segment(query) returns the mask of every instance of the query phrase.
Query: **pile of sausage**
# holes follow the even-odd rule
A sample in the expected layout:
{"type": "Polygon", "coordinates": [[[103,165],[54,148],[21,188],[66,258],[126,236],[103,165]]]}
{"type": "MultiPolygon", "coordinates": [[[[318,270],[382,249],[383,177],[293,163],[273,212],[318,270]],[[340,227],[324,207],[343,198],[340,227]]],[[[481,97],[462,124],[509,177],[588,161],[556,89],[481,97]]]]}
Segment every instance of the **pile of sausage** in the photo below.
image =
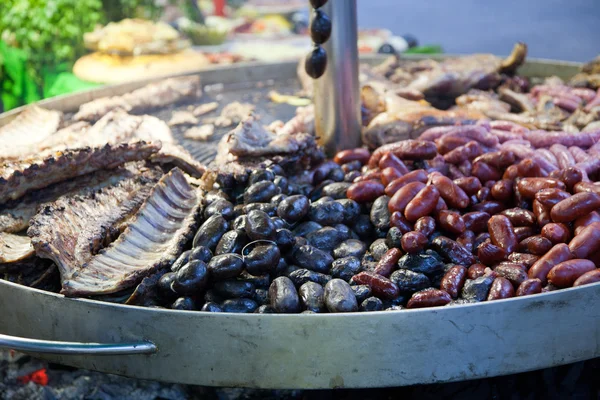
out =
{"type": "Polygon", "coordinates": [[[406,304],[407,308],[441,306],[462,299],[467,302],[500,299],[546,292],[600,281],[600,182],[594,181],[600,170],[600,131],[579,133],[531,131],[510,122],[495,121],[471,126],[433,128],[424,132],[418,140],[407,140],[383,146],[372,153],[363,148],[338,152],[334,160],[345,170],[352,170],[361,164],[361,173],[346,190],[347,198],[371,208],[385,204],[388,209],[379,212],[384,220],[388,218],[390,230],[398,231],[398,246],[389,248],[373,267],[365,269],[352,278],[352,283],[369,286],[378,298],[392,298],[402,292],[397,280],[389,277],[401,267],[397,263],[405,254],[422,255],[432,250],[442,257],[446,266],[438,288],[427,288],[413,293],[406,304]]]}

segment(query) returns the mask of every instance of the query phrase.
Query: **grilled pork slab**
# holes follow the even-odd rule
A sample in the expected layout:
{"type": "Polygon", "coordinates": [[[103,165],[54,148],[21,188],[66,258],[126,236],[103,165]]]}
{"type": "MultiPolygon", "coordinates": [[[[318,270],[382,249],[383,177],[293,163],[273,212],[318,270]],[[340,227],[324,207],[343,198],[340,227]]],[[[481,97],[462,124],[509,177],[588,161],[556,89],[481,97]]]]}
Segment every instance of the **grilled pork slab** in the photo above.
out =
{"type": "Polygon", "coordinates": [[[58,246],[51,244],[43,249],[34,239],[33,243],[39,255],[41,250],[45,256],[57,262],[61,271],[62,293],[68,296],[87,296],[114,293],[137,284],[146,276],[175,260],[184,245],[194,232],[196,215],[200,207],[201,199],[200,192],[189,184],[181,170],[175,168],[158,182],[131,222],[127,226],[118,239],[83,264],[63,262],[63,258],[68,257],[62,243],[58,246]]]}
{"type": "Polygon", "coordinates": [[[130,93],[118,96],[100,98],[81,105],[79,111],[75,114],[74,119],[80,121],[96,121],[112,110],[121,109],[128,112],[137,113],[143,112],[188,100],[198,98],[201,94],[200,78],[196,76],[186,77],[168,79],[153,83],[147,85],[130,93]]]}
{"type": "Polygon", "coordinates": [[[21,160],[14,162],[9,162],[0,167],[0,204],[19,198],[29,191],[43,188],[55,183],[103,169],[109,169],[114,168],[127,162],[144,160],[160,150],[160,142],[154,143],[148,143],[142,141],[133,143],[123,143],[115,145],[108,144],[101,147],[76,149],[63,152],[58,152],[44,159],[36,158],[21,160]]]}

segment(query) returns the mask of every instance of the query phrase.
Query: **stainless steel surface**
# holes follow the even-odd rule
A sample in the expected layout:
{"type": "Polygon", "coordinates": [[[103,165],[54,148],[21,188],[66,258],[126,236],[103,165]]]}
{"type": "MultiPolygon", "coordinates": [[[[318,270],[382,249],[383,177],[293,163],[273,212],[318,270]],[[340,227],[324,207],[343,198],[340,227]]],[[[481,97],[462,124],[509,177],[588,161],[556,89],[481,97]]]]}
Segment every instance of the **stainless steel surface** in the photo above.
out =
{"type": "Polygon", "coordinates": [[[327,154],[332,157],[337,150],[359,147],[361,143],[360,101],[359,97],[358,72],[357,27],[356,0],[329,0],[322,9],[332,20],[332,30],[331,37],[323,46],[327,54],[327,67],[323,76],[314,81],[315,120],[316,132],[327,154]]]}
{"type": "Polygon", "coordinates": [[[111,344],[67,342],[44,340],[40,340],[0,334],[0,349],[10,349],[25,352],[29,352],[49,354],[82,355],[88,355],[92,356],[101,355],[121,355],[144,354],[151,354],[157,351],[156,346],[150,342],[142,342],[111,344]]]}
{"type": "Polygon", "coordinates": [[[230,387],[291,388],[377,387],[453,381],[508,374],[564,364],[600,356],[600,284],[527,297],[454,307],[384,312],[326,315],[270,315],[218,314],[141,308],[65,298],[59,295],[24,288],[15,284],[2,282],[0,289],[0,330],[12,335],[90,342],[118,342],[150,340],[159,348],[153,355],[95,357],[91,356],[40,355],[54,362],[141,378],[193,384],[230,387]]]}
{"type": "MultiPolygon", "coordinates": [[[[151,341],[159,351],[150,355],[87,356],[33,353],[54,362],[134,377],[184,383],[230,387],[285,388],[379,387],[453,381],[502,375],[560,365],[600,356],[600,284],[586,286],[522,298],[470,305],[417,310],[369,313],[316,315],[265,315],[219,314],[140,308],[79,299],[71,299],[0,280],[0,333],[37,339],[93,343],[132,343],[151,341]]],[[[280,83],[295,75],[296,63],[283,63],[258,68],[254,65],[238,66],[228,70],[202,72],[203,82],[211,84],[225,81],[232,85],[270,79],[280,83]]],[[[44,101],[45,107],[74,111],[81,102],[109,94],[121,94],[142,86],[144,81],[44,101]]],[[[577,64],[530,60],[524,68],[536,75],[559,74],[566,78],[577,71],[577,64]]],[[[6,123],[15,113],[0,114],[0,126],[6,123]]]]}

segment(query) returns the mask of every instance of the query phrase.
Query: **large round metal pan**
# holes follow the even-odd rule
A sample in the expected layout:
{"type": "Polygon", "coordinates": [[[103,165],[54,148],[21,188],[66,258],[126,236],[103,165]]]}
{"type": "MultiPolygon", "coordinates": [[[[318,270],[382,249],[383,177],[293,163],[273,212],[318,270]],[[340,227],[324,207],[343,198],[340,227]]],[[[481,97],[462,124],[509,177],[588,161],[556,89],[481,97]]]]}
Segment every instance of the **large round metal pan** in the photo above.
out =
{"type": "MultiPolygon", "coordinates": [[[[509,374],[560,365],[600,356],[600,284],[591,285],[527,297],[485,303],[428,309],[352,314],[302,315],[220,314],[142,308],[81,299],[71,299],[0,280],[0,348],[14,348],[29,352],[57,363],[140,378],[192,384],[232,387],[281,388],[367,388],[455,381],[509,374]]],[[[201,73],[205,84],[247,82],[268,79],[283,81],[294,77],[296,64],[292,63],[239,66],[201,73]]],[[[131,83],[44,101],[43,106],[72,112],[83,102],[102,96],[125,93],[144,84],[131,83]]],[[[523,70],[529,75],[541,76],[556,75],[567,77],[577,71],[577,64],[540,61],[528,62],[523,70]]],[[[12,112],[0,116],[0,127],[17,114],[12,112]]]]}

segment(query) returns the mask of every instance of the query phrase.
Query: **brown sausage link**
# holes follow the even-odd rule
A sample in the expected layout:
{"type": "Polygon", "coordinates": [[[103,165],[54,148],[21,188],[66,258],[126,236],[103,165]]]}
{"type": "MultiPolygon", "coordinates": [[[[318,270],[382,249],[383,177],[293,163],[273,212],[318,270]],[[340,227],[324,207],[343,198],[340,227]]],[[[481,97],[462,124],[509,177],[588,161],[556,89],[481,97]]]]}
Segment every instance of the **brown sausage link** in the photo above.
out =
{"type": "Polygon", "coordinates": [[[597,211],[593,211],[585,216],[579,218],[575,220],[574,225],[575,230],[574,231],[575,235],[578,235],[583,229],[589,225],[590,225],[595,222],[600,222],[600,215],[597,211]]]}
{"type": "Polygon", "coordinates": [[[563,200],[552,207],[550,214],[551,218],[554,222],[570,222],[582,217],[599,208],[600,208],[600,194],[588,192],[580,192],[582,193],[577,193],[567,199],[563,200]]]}
{"type": "Polygon", "coordinates": [[[514,232],[518,242],[520,242],[523,240],[536,234],[536,232],[533,227],[529,226],[525,227],[518,227],[514,228],[514,232]]]}
{"type": "Polygon", "coordinates": [[[358,177],[353,181],[354,183],[368,181],[379,181],[381,178],[381,171],[377,170],[371,170],[366,172],[362,175],[358,177]]]}
{"type": "Polygon", "coordinates": [[[400,159],[403,160],[428,160],[434,158],[437,153],[437,148],[433,142],[416,140],[405,140],[388,144],[380,147],[374,151],[369,160],[369,168],[376,168],[383,155],[387,153],[392,153],[400,159]]]}
{"type": "Polygon", "coordinates": [[[396,284],[387,278],[373,272],[363,271],[353,277],[352,281],[362,285],[366,285],[370,287],[374,295],[383,299],[393,299],[399,296],[399,289],[396,284]]]}
{"type": "Polygon", "coordinates": [[[438,213],[437,217],[440,227],[448,232],[459,235],[466,231],[466,227],[464,221],[462,217],[458,212],[446,210],[443,210],[438,213]]]}
{"type": "Polygon", "coordinates": [[[507,216],[501,215],[493,215],[488,222],[488,230],[493,244],[504,249],[508,254],[516,250],[518,243],[513,230],[513,226],[507,216]]]}
{"type": "Polygon", "coordinates": [[[398,261],[403,254],[401,250],[396,248],[391,248],[383,255],[375,267],[374,272],[387,278],[389,277],[395,268],[398,261]]]}
{"type": "Polygon", "coordinates": [[[533,265],[529,270],[528,275],[530,279],[538,279],[545,284],[547,283],[547,275],[554,266],[562,262],[572,259],[573,257],[568,245],[560,243],[556,245],[536,262],[533,265]]]}
{"type": "Polygon", "coordinates": [[[461,178],[455,179],[453,182],[465,192],[469,197],[475,194],[481,189],[482,185],[480,181],[475,177],[470,176],[466,176],[461,178]]]}
{"type": "Polygon", "coordinates": [[[532,226],[536,224],[536,219],[534,213],[528,210],[520,208],[513,208],[507,209],[502,211],[501,214],[509,218],[513,226],[532,226]]]}
{"type": "Polygon", "coordinates": [[[513,194],[513,180],[503,179],[496,182],[491,189],[491,194],[494,199],[502,202],[506,202],[512,198],[513,194]]]}
{"type": "Polygon", "coordinates": [[[401,244],[402,248],[406,253],[413,254],[417,253],[423,250],[428,243],[428,239],[422,232],[412,231],[405,234],[401,236],[401,244]]]}
{"type": "Polygon", "coordinates": [[[535,255],[541,256],[548,252],[553,246],[552,242],[548,239],[543,237],[540,235],[535,235],[525,239],[520,242],[518,247],[519,251],[524,252],[528,252],[535,255]]]}
{"type": "Polygon", "coordinates": [[[420,169],[418,170],[412,171],[397,179],[391,182],[386,186],[385,190],[385,194],[391,197],[400,189],[410,183],[415,182],[420,182],[424,184],[427,182],[427,174],[424,170],[420,169]]]}
{"type": "Polygon", "coordinates": [[[593,283],[600,282],[600,269],[596,269],[591,271],[590,271],[582,275],[574,282],[573,286],[575,287],[593,283]]]}
{"type": "Polygon", "coordinates": [[[444,291],[450,295],[454,299],[456,299],[460,293],[465,282],[467,275],[467,269],[463,266],[459,265],[455,265],[448,270],[443,277],[440,284],[440,289],[444,291]]]}
{"type": "Polygon", "coordinates": [[[468,160],[466,160],[464,161],[458,165],[459,170],[466,176],[471,176],[472,174],[472,165],[470,161],[468,160]]]}
{"type": "Polygon", "coordinates": [[[539,257],[535,255],[526,253],[512,253],[508,255],[508,260],[522,265],[528,270],[533,266],[533,264],[539,260],[539,257]]]}
{"type": "Polygon", "coordinates": [[[430,307],[443,306],[451,302],[451,298],[449,294],[441,290],[433,289],[426,289],[419,292],[414,293],[410,299],[407,304],[407,308],[411,309],[416,308],[423,308],[430,307]]]}
{"type": "Polygon", "coordinates": [[[485,201],[480,203],[473,206],[472,209],[475,211],[480,211],[485,212],[491,215],[497,214],[504,210],[505,208],[504,204],[496,201],[485,201]]]}
{"type": "Polygon", "coordinates": [[[454,208],[461,209],[466,208],[469,204],[469,198],[465,192],[449,178],[440,174],[431,174],[429,178],[430,182],[435,186],[444,200],[450,208],[454,208]]]}
{"type": "Polygon", "coordinates": [[[510,151],[503,151],[488,152],[477,157],[473,162],[483,162],[495,168],[503,169],[515,163],[516,159],[514,153],[510,151]]]}
{"type": "Polygon", "coordinates": [[[563,190],[555,188],[551,188],[547,189],[543,189],[535,194],[535,199],[545,207],[549,209],[559,202],[568,198],[572,195],[571,194],[563,190]]]}
{"type": "Polygon", "coordinates": [[[568,191],[572,191],[576,184],[582,181],[584,175],[582,171],[579,167],[571,166],[566,168],[558,170],[552,171],[549,176],[550,177],[558,179],[564,183],[568,191]]]}
{"type": "Polygon", "coordinates": [[[478,191],[476,195],[479,202],[484,202],[492,199],[491,192],[490,188],[484,186],[478,191]]]}
{"type": "Polygon", "coordinates": [[[499,275],[507,279],[516,287],[520,286],[528,277],[524,267],[522,265],[511,263],[503,263],[499,265],[493,270],[499,275]]]}
{"type": "Polygon", "coordinates": [[[536,193],[543,189],[554,188],[562,190],[565,190],[566,188],[565,184],[561,181],[557,179],[549,178],[523,178],[519,180],[517,185],[517,189],[523,198],[531,200],[535,198],[536,193]]]}
{"type": "Polygon", "coordinates": [[[404,214],[407,220],[414,222],[420,218],[433,212],[440,198],[440,194],[436,187],[431,185],[423,188],[407,205],[405,209],[404,214]]]}
{"type": "Polygon", "coordinates": [[[421,182],[411,182],[404,186],[398,190],[391,198],[388,204],[388,208],[390,212],[398,211],[403,213],[407,205],[426,185],[421,182]]]}
{"type": "Polygon", "coordinates": [[[571,238],[571,234],[568,226],[562,223],[549,223],[543,227],[541,231],[541,235],[551,241],[553,245],[560,243],[567,243],[571,238]]]}
{"type": "Polygon", "coordinates": [[[474,248],[474,244],[475,236],[474,232],[470,231],[471,230],[467,230],[459,236],[457,237],[456,241],[460,244],[464,246],[468,251],[472,252],[474,248]]]}
{"type": "Polygon", "coordinates": [[[477,141],[471,141],[463,146],[458,147],[443,155],[444,159],[447,163],[454,164],[459,164],[464,161],[473,159],[483,153],[483,150],[477,141]]]}
{"type": "Polygon", "coordinates": [[[401,177],[402,175],[398,170],[392,167],[387,167],[381,171],[381,179],[384,185],[386,186],[393,181],[401,177]]]}
{"type": "Polygon", "coordinates": [[[334,157],[334,161],[338,164],[345,164],[352,161],[359,161],[362,165],[366,164],[371,156],[369,150],[365,148],[354,148],[356,149],[343,150],[337,153],[334,157]]]}
{"type": "Polygon", "coordinates": [[[456,179],[463,178],[465,177],[463,173],[456,166],[452,164],[448,164],[448,177],[451,179],[456,179]]]}
{"type": "Polygon", "coordinates": [[[486,269],[485,265],[479,264],[472,264],[467,270],[467,278],[473,280],[485,275],[486,269]]]}
{"type": "Polygon", "coordinates": [[[517,297],[536,294],[541,293],[542,289],[542,282],[538,279],[529,279],[520,284],[516,292],[517,297]]]}
{"type": "Polygon", "coordinates": [[[509,280],[501,276],[495,278],[491,286],[487,299],[489,301],[511,298],[515,296],[515,292],[513,286],[509,280]]]}
{"type": "Polygon", "coordinates": [[[402,175],[409,173],[409,171],[405,164],[397,157],[391,153],[387,153],[380,160],[378,165],[381,170],[390,167],[395,169],[402,175]]]}
{"type": "Polygon", "coordinates": [[[364,182],[353,183],[347,190],[347,198],[355,201],[359,203],[365,203],[373,201],[379,197],[384,194],[384,186],[380,182],[374,181],[362,181],[364,182]]]}
{"type": "Polygon", "coordinates": [[[487,223],[491,216],[488,213],[479,211],[473,211],[463,215],[463,220],[465,224],[466,229],[473,231],[474,233],[478,233],[482,232],[487,231],[487,223]]]}
{"type": "Polygon", "coordinates": [[[436,227],[436,223],[434,218],[429,216],[425,216],[420,218],[415,222],[414,226],[414,230],[420,232],[427,237],[431,235],[435,231],[436,227]]]}
{"type": "Polygon", "coordinates": [[[502,173],[497,169],[483,162],[474,162],[472,165],[472,175],[478,178],[482,182],[486,182],[492,180],[496,181],[502,178],[502,173]]]}
{"type": "Polygon", "coordinates": [[[551,222],[550,215],[550,213],[547,208],[542,205],[541,203],[534,199],[533,204],[533,210],[535,217],[536,215],[537,222],[540,227],[542,227],[551,222]]]}
{"type": "Polygon", "coordinates": [[[590,192],[598,194],[600,194],[600,185],[595,184],[590,182],[580,182],[575,185],[574,186],[574,193],[590,192]]]}
{"type": "Polygon", "coordinates": [[[581,276],[586,273],[595,270],[596,268],[595,264],[591,261],[584,259],[571,259],[563,262],[553,267],[548,274],[547,278],[550,283],[560,288],[565,288],[573,286],[574,282],[581,276]]]}
{"type": "Polygon", "coordinates": [[[568,248],[575,258],[587,258],[591,255],[599,251],[600,251],[600,222],[594,222],[583,229],[570,241],[568,248]]]}
{"type": "Polygon", "coordinates": [[[502,179],[513,180],[520,176],[519,171],[517,165],[510,165],[504,172],[502,179]]]}
{"type": "Polygon", "coordinates": [[[443,155],[455,149],[468,143],[471,139],[464,137],[444,136],[440,138],[435,140],[436,145],[439,153],[443,155]]]}
{"type": "Polygon", "coordinates": [[[413,230],[413,229],[409,221],[407,221],[405,217],[401,213],[396,211],[391,214],[390,220],[390,224],[391,226],[399,228],[402,233],[403,234],[404,234],[413,230]]]}
{"type": "Polygon", "coordinates": [[[501,261],[506,259],[507,253],[504,249],[491,243],[486,241],[481,244],[477,249],[477,254],[480,262],[488,266],[491,266],[501,261]]]}
{"type": "Polygon", "coordinates": [[[517,164],[517,172],[519,177],[543,177],[546,175],[542,170],[539,164],[534,161],[530,159],[525,159],[517,164]]]}

